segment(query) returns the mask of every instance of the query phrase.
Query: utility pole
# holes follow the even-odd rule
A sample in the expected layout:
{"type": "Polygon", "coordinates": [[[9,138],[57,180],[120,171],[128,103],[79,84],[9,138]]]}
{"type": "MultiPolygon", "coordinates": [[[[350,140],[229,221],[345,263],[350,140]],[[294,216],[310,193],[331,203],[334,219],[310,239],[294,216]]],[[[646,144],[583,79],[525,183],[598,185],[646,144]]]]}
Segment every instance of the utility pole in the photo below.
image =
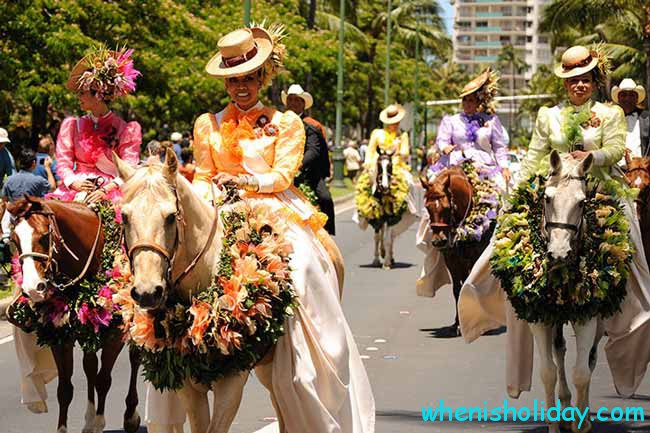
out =
{"type": "Polygon", "coordinates": [[[418,157],[417,159],[418,143],[418,123],[419,103],[418,74],[420,53],[419,52],[419,17],[418,15],[416,26],[416,42],[415,65],[415,74],[413,120],[411,147],[411,170],[417,170],[417,165],[418,157]]]}
{"type": "Polygon", "coordinates": [[[251,0],[244,0],[244,26],[246,27],[250,27],[250,20],[251,4],[251,0]]]}
{"type": "Polygon", "coordinates": [[[345,0],[340,0],[340,23],[339,36],[338,59],[337,82],[336,117],[335,144],[333,153],[334,175],[332,186],[341,188],[345,187],[343,176],[343,166],[344,158],[342,153],[341,140],[342,130],[343,86],[343,72],[345,28],[345,0]]]}
{"type": "Polygon", "coordinates": [[[386,49],[385,81],[385,87],[384,108],[389,105],[389,99],[390,77],[390,61],[391,39],[391,18],[392,4],[391,0],[388,0],[387,19],[386,49]]]}

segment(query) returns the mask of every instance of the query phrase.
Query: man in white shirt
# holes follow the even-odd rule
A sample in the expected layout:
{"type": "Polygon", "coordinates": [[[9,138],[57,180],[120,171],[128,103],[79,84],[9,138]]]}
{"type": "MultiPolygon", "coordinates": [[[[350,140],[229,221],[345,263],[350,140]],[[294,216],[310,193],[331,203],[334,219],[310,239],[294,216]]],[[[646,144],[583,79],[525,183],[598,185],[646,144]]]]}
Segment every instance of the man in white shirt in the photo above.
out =
{"type": "MultiPolygon", "coordinates": [[[[645,90],[642,86],[638,85],[630,78],[626,78],[621,81],[620,85],[612,87],[612,100],[622,108],[625,114],[627,123],[626,152],[631,158],[645,156],[650,156],[650,112],[641,109],[641,104],[644,100],[646,96],[645,90]]],[[[625,157],[618,164],[625,169],[625,157]]]]}

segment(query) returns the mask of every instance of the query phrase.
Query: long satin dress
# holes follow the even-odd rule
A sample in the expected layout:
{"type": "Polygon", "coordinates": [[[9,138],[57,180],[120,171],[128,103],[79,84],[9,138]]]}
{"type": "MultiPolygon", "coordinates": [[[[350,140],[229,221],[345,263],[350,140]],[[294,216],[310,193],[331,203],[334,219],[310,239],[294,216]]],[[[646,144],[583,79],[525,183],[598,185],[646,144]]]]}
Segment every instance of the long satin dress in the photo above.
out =
{"type": "Polygon", "coordinates": [[[255,176],[259,184],[259,193],[245,193],[245,200],[261,201],[285,216],[290,225],[286,235],[293,247],[291,258],[292,279],[300,304],[294,315],[286,320],[286,334],[278,340],[274,355],[272,377],[274,393],[289,433],[372,433],[375,425],[375,404],[367,375],[340,304],[336,273],[332,262],[318,237],[324,224],[323,217],[291,186],[302,160],[305,140],[303,124],[298,116],[291,112],[283,113],[259,103],[246,112],[231,103],[222,112],[202,114],[195,122],[194,142],[197,167],[193,185],[206,200],[212,200],[211,177],[221,172],[237,175],[244,174],[255,176]]]}
{"type": "MultiPolygon", "coordinates": [[[[506,382],[507,392],[515,398],[523,391],[530,391],[533,362],[533,337],[526,322],[519,320],[499,283],[491,273],[489,261],[494,247],[491,243],[475,265],[468,279],[462,288],[459,303],[460,324],[463,335],[467,341],[473,341],[486,331],[507,324],[506,382]]],[[[636,250],[631,263],[631,272],[627,282],[627,294],[621,305],[621,311],[604,322],[608,337],[605,349],[616,391],[626,397],[634,393],[644,377],[650,357],[650,272],[647,266],[639,225],[631,203],[625,201],[624,206],[630,225],[630,236],[636,250]]],[[[584,148],[594,155],[594,163],[591,174],[600,179],[616,179],[623,183],[622,174],[616,164],[623,156],[626,138],[626,122],[621,107],[595,102],[590,109],[601,122],[598,126],[583,129],[584,148]]],[[[530,146],[519,177],[522,181],[534,174],[547,174],[549,169],[549,156],[553,148],[561,153],[569,152],[569,144],[562,131],[562,105],[551,107],[542,107],[539,111],[530,146]]]]}

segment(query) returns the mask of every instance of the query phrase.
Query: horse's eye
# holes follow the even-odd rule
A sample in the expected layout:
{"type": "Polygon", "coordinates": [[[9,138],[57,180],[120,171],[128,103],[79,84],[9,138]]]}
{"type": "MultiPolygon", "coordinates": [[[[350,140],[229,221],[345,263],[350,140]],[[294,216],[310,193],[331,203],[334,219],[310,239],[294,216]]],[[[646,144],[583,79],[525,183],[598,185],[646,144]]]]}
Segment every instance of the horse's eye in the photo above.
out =
{"type": "Polygon", "coordinates": [[[44,236],[40,238],[38,242],[39,242],[40,245],[44,247],[48,247],[49,245],[49,238],[46,236],[44,236]]]}
{"type": "Polygon", "coordinates": [[[169,214],[165,219],[165,224],[170,225],[174,223],[176,219],[176,214],[169,214]]]}
{"type": "Polygon", "coordinates": [[[586,200],[584,199],[580,201],[579,200],[578,206],[580,207],[584,207],[586,200]]]}
{"type": "Polygon", "coordinates": [[[549,196],[545,196],[545,199],[546,203],[550,203],[551,201],[551,197],[549,196]]]}

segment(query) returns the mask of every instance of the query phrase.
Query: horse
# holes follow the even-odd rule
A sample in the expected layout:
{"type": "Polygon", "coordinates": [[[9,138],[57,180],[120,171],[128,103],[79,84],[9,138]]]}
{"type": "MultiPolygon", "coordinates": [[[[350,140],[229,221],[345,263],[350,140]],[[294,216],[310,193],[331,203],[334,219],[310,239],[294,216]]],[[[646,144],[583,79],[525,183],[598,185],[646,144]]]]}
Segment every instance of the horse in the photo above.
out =
{"type": "Polygon", "coordinates": [[[447,267],[452,277],[453,290],[456,312],[454,322],[450,329],[460,336],[458,305],[461,288],[476,262],[489,243],[491,232],[484,233],[479,242],[456,242],[454,238],[456,229],[460,226],[471,211],[473,204],[474,189],[466,174],[461,167],[454,166],[441,171],[431,183],[422,175],[420,181],[425,192],[425,207],[429,216],[433,246],[443,254],[447,267]]]}
{"type": "MultiPolygon", "coordinates": [[[[584,160],[562,160],[557,152],[553,151],[550,156],[551,170],[546,183],[543,225],[541,229],[548,240],[547,255],[552,264],[571,260],[575,255],[583,228],[582,224],[584,205],[587,195],[586,175],[593,163],[593,155],[589,154],[584,160]]],[[[555,384],[559,381],[558,397],[563,408],[571,406],[571,393],[567,383],[564,361],[566,350],[562,326],[551,326],[540,323],[528,323],[539,351],[541,363],[541,377],[545,390],[547,402],[555,402],[555,384]]],[[[583,323],[570,322],[575,332],[577,356],[572,380],[576,390],[576,406],[583,413],[589,406],[589,387],[592,373],[596,365],[598,344],[604,333],[603,321],[598,317],[594,317],[583,323]]],[[[570,427],[574,433],[583,433],[591,431],[591,421],[585,420],[580,428],[575,420],[570,427]]],[[[549,422],[549,433],[559,433],[560,425],[556,422],[549,422]]]]}
{"type": "MultiPolygon", "coordinates": [[[[372,194],[381,203],[383,198],[390,195],[390,188],[392,180],[393,170],[393,159],[394,152],[386,152],[378,147],[378,156],[376,164],[369,174],[371,180],[372,194]]],[[[374,227],[374,239],[375,243],[374,254],[374,259],[372,265],[378,267],[382,265],[381,259],[383,259],[383,269],[390,269],[394,264],[393,248],[394,238],[394,234],[392,229],[388,222],[384,221],[380,226],[374,227]]]]}
{"type": "MultiPolygon", "coordinates": [[[[125,181],[122,214],[126,240],[132,265],[133,280],[132,297],[141,308],[148,310],[164,308],[165,299],[172,290],[186,301],[209,286],[217,271],[216,265],[222,246],[223,226],[215,208],[197,194],[188,181],[178,173],[178,162],[173,152],[167,152],[164,164],[151,164],[135,169],[122,161],[114,153],[113,158],[120,176],[125,181]]],[[[210,387],[200,385],[188,380],[178,393],[185,407],[193,433],[222,433],[228,431],[238,410],[249,371],[244,371],[221,378],[212,383],[210,387]],[[207,393],[210,389],[215,394],[211,418],[207,393]]],[[[269,391],[282,431],[284,431],[282,416],[277,406],[272,386],[273,348],[254,368],[257,377],[269,391]]],[[[341,254],[329,252],[334,261],[341,254]]],[[[318,238],[328,237],[323,229],[318,238]]],[[[339,263],[336,270],[343,270],[343,264],[339,263]]],[[[342,284],[342,276],[338,275],[338,281],[342,284]]]]}
{"type": "MultiPolygon", "coordinates": [[[[18,249],[23,275],[22,292],[35,303],[48,302],[50,287],[57,284],[57,279],[62,275],[70,280],[65,290],[78,290],[79,281],[85,276],[101,272],[101,254],[104,244],[104,238],[101,221],[96,213],[83,204],[43,199],[27,196],[6,207],[14,219],[14,229],[10,237],[18,249]]],[[[116,360],[124,345],[122,338],[109,338],[101,343],[101,369],[99,365],[97,354],[84,352],[83,367],[87,380],[87,403],[83,433],[102,433],[106,424],[104,415],[106,399],[112,380],[111,375],[116,360]],[[97,396],[97,404],[95,407],[95,392],[97,396]]],[[[57,433],[67,433],[68,409],[73,397],[74,388],[72,383],[74,339],[51,347],[58,374],[57,398],[59,406],[57,433]]],[[[138,413],[137,374],[140,363],[138,352],[130,349],[129,356],[131,371],[124,415],[124,430],[129,433],[137,431],[140,425],[140,417],[138,413]]]]}
{"type": "Polygon", "coordinates": [[[625,175],[626,180],[631,187],[639,189],[639,193],[635,201],[637,214],[641,230],[643,247],[646,255],[646,259],[650,264],[650,157],[637,157],[631,158],[627,152],[625,156],[627,169],[625,175]]]}

